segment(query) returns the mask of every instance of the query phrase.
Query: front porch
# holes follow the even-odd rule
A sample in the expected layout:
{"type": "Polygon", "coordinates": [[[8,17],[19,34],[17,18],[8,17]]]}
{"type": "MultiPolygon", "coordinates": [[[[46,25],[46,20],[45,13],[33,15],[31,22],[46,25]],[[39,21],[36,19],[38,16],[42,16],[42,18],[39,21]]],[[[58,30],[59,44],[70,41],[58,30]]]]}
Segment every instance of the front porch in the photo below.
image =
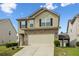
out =
{"type": "Polygon", "coordinates": [[[70,39],[69,35],[65,33],[62,33],[59,35],[60,47],[65,47],[70,46],[70,39]]]}
{"type": "Polygon", "coordinates": [[[28,44],[28,38],[27,34],[19,34],[19,46],[27,46],[28,44]]]}

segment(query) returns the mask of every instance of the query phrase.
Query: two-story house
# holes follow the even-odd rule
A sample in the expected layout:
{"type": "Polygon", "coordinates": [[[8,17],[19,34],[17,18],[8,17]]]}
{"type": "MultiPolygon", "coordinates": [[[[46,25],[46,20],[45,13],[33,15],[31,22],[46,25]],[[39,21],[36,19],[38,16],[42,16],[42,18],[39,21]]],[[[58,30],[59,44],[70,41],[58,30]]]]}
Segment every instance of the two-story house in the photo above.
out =
{"type": "Polygon", "coordinates": [[[19,42],[20,46],[25,45],[54,45],[53,42],[55,38],[55,37],[58,33],[59,26],[59,22],[60,18],[59,15],[45,8],[43,8],[39,9],[39,10],[35,12],[31,15],[29,17],[23,18],[19,18],[18,21],[19,26],[18,30],[19,36],[19,42]]]}
{"type": "Polygon", "coordinates": [[[11,19],[0,19],[0,44],[4,44],[10,42],[16,42],[17,40],[17,35],[16,37],[17,32],[14,27],[11,21],[9,20],[11,19]]]}
{"type": "Polygon", "coordinates": [[[70,38],[70,44],[71,46],[75,46],[76,42],[79,41],[79,15],[76,15],[73,19],[68,21],[67,32],[69,34],[70,38]]]}

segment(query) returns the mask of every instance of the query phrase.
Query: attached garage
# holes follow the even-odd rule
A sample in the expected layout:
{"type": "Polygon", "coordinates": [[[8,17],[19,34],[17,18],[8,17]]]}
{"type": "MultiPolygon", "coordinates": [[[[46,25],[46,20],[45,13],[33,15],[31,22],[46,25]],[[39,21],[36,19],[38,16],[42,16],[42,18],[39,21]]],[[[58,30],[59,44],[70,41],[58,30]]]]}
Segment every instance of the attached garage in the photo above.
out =
{"type": "Polygon", "coordinates": [[[29,31],[25,31],[25,34],[21,34],[20,37],[20,45],[31,45],[29,46],[36,45],[46,45],[51,46],[49,45],[54,46],[54,40],[56,36],[55,37],[56,33],[55,35],[56,31],[52,30],[31,30],[29,31]],[[23,35],[23,36],[22,37],[22,35],[23,35]],[[22,40],[22,41],[21,42],[21,40],[22,40]]]}
{"type": "Polygon", "coordinates": [[[32,32],[28,34],[28,45],[53,45],[54,38],[54,34],[52,32],[50,33],[51,32],[47,33],[43,33],[45,32],[39,33],[39,30],[37,33],[33,32],[32,34],[32,32]]]}
{"type": "Polygon", "coordinates": [[[31,35],[32,34],[28,35],[28,41],[29,39],[28,44],[30,45],[34,45],[35,44],[40,45],[43,44],[41,45],[46,44],[50,44],[51,45],[52,44],[54,39],[54,35],[52,34],[35,34],[31,35]]]}

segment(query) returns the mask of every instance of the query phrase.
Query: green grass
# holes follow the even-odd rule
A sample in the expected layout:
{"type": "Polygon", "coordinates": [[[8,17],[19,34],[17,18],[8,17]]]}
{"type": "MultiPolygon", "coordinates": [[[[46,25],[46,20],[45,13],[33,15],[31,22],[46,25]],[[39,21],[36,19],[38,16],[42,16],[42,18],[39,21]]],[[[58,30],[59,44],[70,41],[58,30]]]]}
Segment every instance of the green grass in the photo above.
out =
{"type": "Polygon", "coordinates": [[[56,47],[54,50],[54,55],[57,56],[79,56],[79,47],[73,48],[69,47],[65,48],[56,47]]]}
{"type": "Polygon", "coordinates": [[[23,48],[17,48],[14,50],[11,49],[13,48],[7,48],[4,46],[0,46],[0,56],[11,56],[15,54],[15,53],[21,49],[23,48]]]}

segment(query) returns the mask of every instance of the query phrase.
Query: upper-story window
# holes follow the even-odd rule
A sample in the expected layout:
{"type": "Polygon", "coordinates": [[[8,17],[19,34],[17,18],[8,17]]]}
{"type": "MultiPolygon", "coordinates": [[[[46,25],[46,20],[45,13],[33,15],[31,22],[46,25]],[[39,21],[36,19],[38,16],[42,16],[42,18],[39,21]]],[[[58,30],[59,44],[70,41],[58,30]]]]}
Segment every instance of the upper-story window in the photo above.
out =
{"type": "Polygon", "coordinates": [[[40,19],[40,26],[52,26],[52,20],[54,19],[50,18],[48,19],[40,19]]]}
{"type": "Polygon", "coordinates": [[[45,26],[45,24],[46,20],[44,19],[42,20],[41,21],[41,26],[45,26]]]}
{"type": "Polygon", "coordinates": [[[46,26],[51,26],[51,19],[46,19],[46,26]]]}
{"type": "Polygon", "coordinates": [[[21,20],[20,25],[21,28],[25,28],[26,26],[26,21],[22,21],[21,20]]]}
{"type": "Polygon", "coordinates": [[[34,25],[34,20],[30,20],[30,27],[33,27],[34,25]]]}

